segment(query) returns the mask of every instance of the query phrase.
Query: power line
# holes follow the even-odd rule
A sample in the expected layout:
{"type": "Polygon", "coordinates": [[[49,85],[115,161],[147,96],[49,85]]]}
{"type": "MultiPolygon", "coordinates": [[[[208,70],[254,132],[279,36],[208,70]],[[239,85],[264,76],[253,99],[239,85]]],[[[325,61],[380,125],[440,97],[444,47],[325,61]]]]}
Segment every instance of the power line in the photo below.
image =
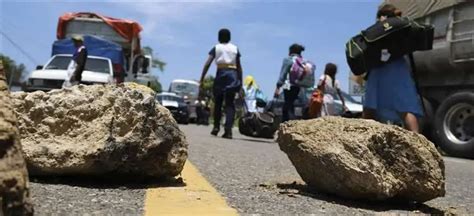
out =
{"type": "MultiPolygon", "coordinates": [[[[0,27],[3,28],[5,32],[10,32],[9,35],[10,33],[10,37],[14,37],[14,38],[18,39],[18,37],[14,35],[11,34],[13,32],[9,30],[8,31],[9,27],[11,30],[16,29],[21,29],[22,27],[23,26],[18,26],[17,24],[6,19],[2,19],[4,20],[0,20],[0,27]]],[[[32,41],[33,41],[37,44],[42,43],[39,45],[46,43],[43,41],[36,41],[34,40],[36,40],[35,38],[30,35],[32,34],[23,34],[21,35],[22,39],[26,39],[32,41]]],[[[48,46],[50,46],[50,44],[45,45],[48,46]]]]}
{"type": "Polygon", "coordinates": [[[31,56],[15,42],[4,32],[1,30],[0,29],[0,34],[1,34],[15,47],[24,55],[32,62],[34,63],[32,64],[39,65],[38,61],[37,61],[31,56]]]}

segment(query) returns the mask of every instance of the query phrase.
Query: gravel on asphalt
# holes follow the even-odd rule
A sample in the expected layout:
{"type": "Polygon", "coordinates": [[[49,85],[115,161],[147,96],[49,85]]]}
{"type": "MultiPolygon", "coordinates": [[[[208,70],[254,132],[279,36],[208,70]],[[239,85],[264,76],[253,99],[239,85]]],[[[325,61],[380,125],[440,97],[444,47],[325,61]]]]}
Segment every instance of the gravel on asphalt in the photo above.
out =
{"type": "Polygon", "coordinates": [[[35,215],[65,215],[63,216],[75,215],[143,215],[143,208],[146,189],[146,185],[124,184],[108,183],[101,180],[99,181],[89,179],[53,178],[42,178],[38,179],[30,176],[30,190],[35,210],[35,215]]]}

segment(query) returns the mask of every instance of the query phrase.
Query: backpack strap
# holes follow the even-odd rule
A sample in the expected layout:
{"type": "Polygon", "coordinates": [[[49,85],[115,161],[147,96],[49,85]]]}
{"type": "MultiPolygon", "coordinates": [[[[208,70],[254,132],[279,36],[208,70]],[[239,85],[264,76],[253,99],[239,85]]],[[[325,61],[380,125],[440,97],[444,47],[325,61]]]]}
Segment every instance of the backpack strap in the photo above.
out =
{"type": "Polygon", "coordinates": [[[322,82],[321,85],[320,84],[317,88],[323,92],[325,91],[325,88],[327,76],[328,75],[324,74],[324,77],[322,82]]]}

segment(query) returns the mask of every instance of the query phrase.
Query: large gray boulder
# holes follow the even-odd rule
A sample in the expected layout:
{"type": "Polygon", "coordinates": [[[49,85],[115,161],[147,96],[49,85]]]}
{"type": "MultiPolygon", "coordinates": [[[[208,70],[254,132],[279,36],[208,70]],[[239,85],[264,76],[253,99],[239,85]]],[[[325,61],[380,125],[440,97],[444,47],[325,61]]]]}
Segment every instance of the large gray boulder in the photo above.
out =
{"type": "Polygon", "coordinates": [[[28,174],[25,161],[22,154],[18,130],[16,123],[17,121],[10,98],[8,87],[6,83],[5,75],[3,72],[0,60],[0,215],[33,215],[33,207],[29,196],[28,179],[28,174]]]}
{"type": "Polygon", "coordinates": [[[424,202],[445,195],[445,185],[444,162],[434,145],[423,136],[406,130],[396,126],[382,124],[371,120],[353,119],[348,119],[337,117],[326,117],[313,120],[301,121],[291,121],[282,125],[279,130],[278,141],[281,150],[285,152],[304,181],[311,187],[319,191],[353,199],[384,200],[393,198],[411,201],[424,202]]]}
{"type": "Polygon", "coordinates": [[[19,92],[13,94],[15,110],[19,118],[19,125],[23,149],[30,174],[37,175],[126,175],[134,176],[171,177],[180,174],[187,158],[187,144],[184,134],[180,131],[176,122],[169,111],[155,102],[152,90],[146,87],[136,84],[128,83],[123,85],[97,85],[87,86],[81,85],[66,89],[54,90],[46,93],[41,91],[30,93],[19,92]]]}

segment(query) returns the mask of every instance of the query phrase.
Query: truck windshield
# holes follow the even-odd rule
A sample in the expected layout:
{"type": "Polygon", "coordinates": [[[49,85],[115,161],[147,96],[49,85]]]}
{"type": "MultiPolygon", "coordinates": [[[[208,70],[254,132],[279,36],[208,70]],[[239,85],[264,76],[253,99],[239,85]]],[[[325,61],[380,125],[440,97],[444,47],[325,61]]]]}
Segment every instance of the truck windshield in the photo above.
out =
{"type": "Polygon", "coordinates": [[[183,82],[175,81],[171,83],[170,88],[170,92],[172,92],[176,93],[181,96],[186,96],[190,99],[197,98],[199,91],[199,85],[194,83],[188,82],[183,82]]]}
{"type": "Polygon", "coordinates": [[[85,70],[90,71],[104,73],[110,73],[110,70],[108,61],[104,59],[98,59],[88,58],[86,63],[85,70]]]}
{"type": "MultiPolygon", "coordinates": [[[[104,73],[110,73],[110,69],[108,60],[102,59],[88,58],[86,62],[85,70],[90,71],[104,73]]],[[[46,69],[55,70],[53,69],[60,70],[67,70],[68,66],[72,60],[72,56],[55,56],[54,59],[44,68],[46,69]]]]}
{"type": "Polygon", "coordinates": [[[345,92],[343,91],[341,91],[342,98],[343,96],[346,102],[347,101],[348,101],[352,103],[361,103],[357,101],[351,96],[345,92]]]}
{"type": "MultiPolygon", "coordinates": [[[[345,102],[356,103],[356,104],[361,103],[357,101],[351,96],[345,92],[341,90],[341,94],[345,101],[345,102]]],[[[335,98],[333,99],[340,100],[339,96],[337,94],[333,93],[330,94],[335,98]]]]}
{"type": "Polygon", "coordinates": [[[72,58],[71,56],[55,56],[53,60],[44,68],[47,69],[52,69],[63,70],[67,70],[67,68],[72,58]]]}

